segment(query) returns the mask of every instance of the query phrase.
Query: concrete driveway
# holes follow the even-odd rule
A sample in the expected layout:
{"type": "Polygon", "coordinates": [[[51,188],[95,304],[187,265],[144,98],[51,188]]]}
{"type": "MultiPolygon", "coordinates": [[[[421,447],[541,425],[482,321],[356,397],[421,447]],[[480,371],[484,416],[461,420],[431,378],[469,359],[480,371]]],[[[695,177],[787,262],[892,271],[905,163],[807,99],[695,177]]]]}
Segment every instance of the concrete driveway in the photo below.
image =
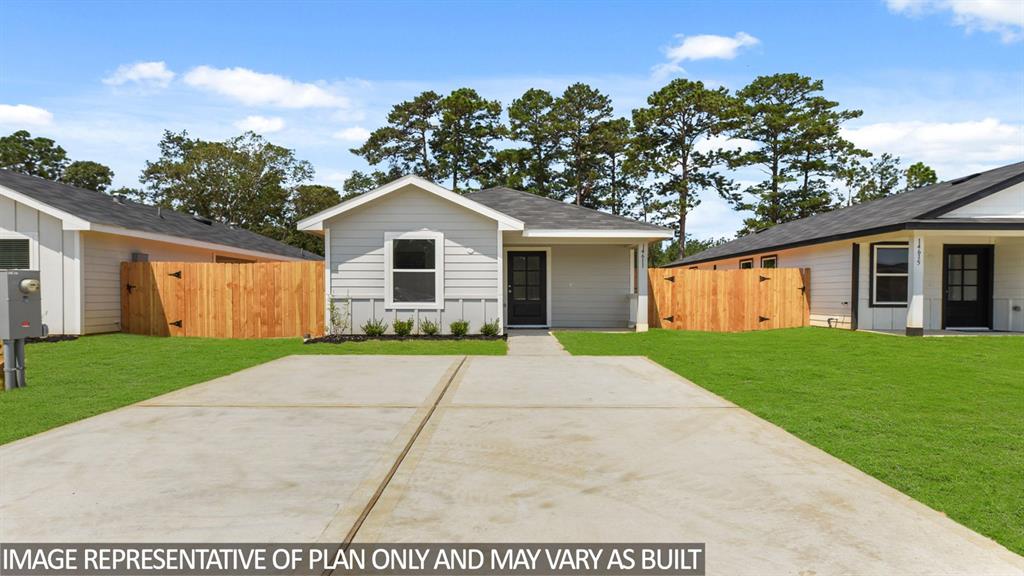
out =
{"type": "Polygon", "coordinates": [[[297,356],[286,358],[0,447],[0,541],[441,542],[707,542],[707,574],[1024,574],[1024,559],[775,427],[643,358],[542,356],[474,357],[297,356]]]}

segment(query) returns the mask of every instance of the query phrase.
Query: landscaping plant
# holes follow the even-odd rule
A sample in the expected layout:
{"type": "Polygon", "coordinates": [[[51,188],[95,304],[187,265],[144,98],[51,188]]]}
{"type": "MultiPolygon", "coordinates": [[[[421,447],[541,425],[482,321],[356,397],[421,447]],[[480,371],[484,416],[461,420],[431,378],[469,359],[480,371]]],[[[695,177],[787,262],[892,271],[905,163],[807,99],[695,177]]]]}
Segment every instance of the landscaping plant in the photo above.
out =
{"type": "Polygon", "coordinates": [[[361,327],[364,334],[371,337],[376,337],[384,335],[390,325],[381,319],[374,318],[366,321],[361,327]]]}
{"type": "Polygon", "coordinates": [[[433,336],[437,334],[439,330],[438,324],[428,318],[429,319],[422,319],[420,323],[420,329],[423,334],[429,336],[433,336]]]}
{"type": "Polygon", "coordinates": [[[456,337],[461,337],[466,336],[469,331],[469,325],[468,321],[464,320],[458,320],[450,323],[450,330],[452,335],[456,337]]]}
{"type": "Polygon", "coordinates": [[[400,320],[396,319],[393,326],[395,334],[403,337],[408,336],[411,334],[414,324],[414,320],[411,318],[404,320],[400,320]]]}
{"type": "Polygon", "coordinates": [[[487,336],[497,336],[500,330],[499,321],[496,319],[485,323],[481,326],[480,331],[481,334],[487,336]]]}

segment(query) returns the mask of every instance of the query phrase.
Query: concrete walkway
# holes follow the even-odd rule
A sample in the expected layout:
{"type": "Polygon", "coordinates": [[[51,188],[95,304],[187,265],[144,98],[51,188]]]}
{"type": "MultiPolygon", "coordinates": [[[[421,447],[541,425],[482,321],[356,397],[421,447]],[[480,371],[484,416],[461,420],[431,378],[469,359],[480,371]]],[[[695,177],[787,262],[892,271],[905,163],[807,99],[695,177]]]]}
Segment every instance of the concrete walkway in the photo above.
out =
{"type": "Polygon", "coordinates": [[[508,356],[568,356],[569,354],[552,334],[546,329],[509,329],[508,334],[508,356]]]}
{"type": "Polygon", "coordinates": [[[276,361],[0,447],[0,541],[411,542],[706,542],[708,574],[950,574],[1021,575],[1024,559],[764,421],[641,357],[568,357],[529,355],[520,357],[413,357],[295,356],[276,361]]]}

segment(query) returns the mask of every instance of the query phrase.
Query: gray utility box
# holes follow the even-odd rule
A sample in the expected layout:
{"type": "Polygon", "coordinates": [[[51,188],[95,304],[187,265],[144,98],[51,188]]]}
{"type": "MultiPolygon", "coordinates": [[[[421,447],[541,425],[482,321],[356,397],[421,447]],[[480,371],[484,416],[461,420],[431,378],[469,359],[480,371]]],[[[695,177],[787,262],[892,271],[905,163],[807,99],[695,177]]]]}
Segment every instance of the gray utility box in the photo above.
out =
{"type": "Polygon", "coordinates": [[[0,271],[0,340],[34,338],[43,337],[43,326],[41,320],[41,301],[39,277],[39,271],[17,270],[13,271],[0,271]]]}

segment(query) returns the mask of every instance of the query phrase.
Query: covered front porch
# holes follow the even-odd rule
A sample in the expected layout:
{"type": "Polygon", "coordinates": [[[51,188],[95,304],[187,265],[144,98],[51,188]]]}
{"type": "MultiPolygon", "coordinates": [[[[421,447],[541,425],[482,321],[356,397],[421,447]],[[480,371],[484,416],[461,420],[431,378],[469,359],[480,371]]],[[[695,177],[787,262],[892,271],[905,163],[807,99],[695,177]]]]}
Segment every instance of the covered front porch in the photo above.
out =
{"type": "Polygon", "coordinates": [[[502,282],[504,286],[504,325],[510,329],[525,328],[573,328],[647,331],[648,327],[647,315],[648,285],[648,242],[655,238],[603,237],[525,237],[517,232],[506,232],[503,239],[502,256],[502,282]]]}
{"type": "Polygon", "coordinates": [[[956,230],[921,229],[902,234],[891,235],[868,244],[868,299],[861,301],[859,324],[861,329],[885,332],[900,332],[912,336],[938,335],[945,336],[1024,332],[1024,232],[1017,230],[956,230]],[[906,283],[906,302],[902,303],[893,295],[902,281],[906,283]],[[900,256],[906,252],[906,266],[900,256]]]}

